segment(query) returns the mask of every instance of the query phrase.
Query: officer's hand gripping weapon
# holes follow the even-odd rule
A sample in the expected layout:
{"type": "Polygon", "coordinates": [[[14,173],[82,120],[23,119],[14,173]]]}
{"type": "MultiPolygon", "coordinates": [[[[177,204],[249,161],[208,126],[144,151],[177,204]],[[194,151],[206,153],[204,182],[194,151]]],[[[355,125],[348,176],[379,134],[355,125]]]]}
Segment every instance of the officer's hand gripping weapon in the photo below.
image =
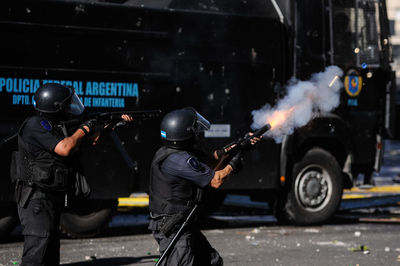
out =
{"type": "Polygon", "coordinates": [[[239,152],[242,151],[246,151],[250,149],[252,145],[251,143],[251,139],[254,138],[258,138],[260,137],[269,130],[271,129],[271,128],[270,124],[265,125],[254,132],[253,135],[246,134],[245,138],[240,138],[237,140],[227,145],[222,148],[222,155],[231,155],[231,156],[235,155],[239,152]]]}
{"type": "Polygon", "coordinates": [[[251,135],[247,134],[244,138],[240,138],[237,140],[225,146],[221,149],[217,150],[218,159],[219,161],[215,167],[214,166],[214,170],[219,170],[224,167],[227,161],[233,158],[238,154],[250,150],[252,146],[251,142],[252,138],[258,138],[260,137],[269,130],[271,129],[271,128],[270,124],[267,124],[257,130],[251,135]]]}
{"type": "Polygon", "coordinates": [[[236,173],[240,171],[243,167],[242,156],[242,152],[238,152],[228,163],[232,168],[233,169],[233,173],[236,173]]]}

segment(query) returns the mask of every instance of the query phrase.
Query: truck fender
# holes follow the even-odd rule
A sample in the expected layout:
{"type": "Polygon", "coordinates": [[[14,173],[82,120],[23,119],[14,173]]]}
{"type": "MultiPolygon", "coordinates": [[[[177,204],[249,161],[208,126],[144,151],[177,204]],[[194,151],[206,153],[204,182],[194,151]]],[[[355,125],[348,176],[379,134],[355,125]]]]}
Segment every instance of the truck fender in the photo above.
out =
{"type": "Polygon", "coordinates": [[[327,150],[336,156],[344,172],[351,177],[351,168],[352,156],[351,147],[350,130],[342,118],[334,114],[324,114],[315,118],[305,126],[296,130],[293,134],[284,137],[281,145],[280,162],[280,169],[281,185],[284,185],[285,178],[290,165],[290,158],[302,156],[304,154],[311,148],[315,146],[318,146],[327,150]]]}

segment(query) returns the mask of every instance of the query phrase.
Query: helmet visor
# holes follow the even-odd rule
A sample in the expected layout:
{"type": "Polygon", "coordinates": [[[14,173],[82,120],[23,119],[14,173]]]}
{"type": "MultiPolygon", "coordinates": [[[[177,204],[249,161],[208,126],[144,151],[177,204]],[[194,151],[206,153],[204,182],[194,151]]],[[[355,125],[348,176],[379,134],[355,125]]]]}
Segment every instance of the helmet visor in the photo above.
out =
{"type": "Polygon", "coordinates": [[[196,121],[195,130],[197,133],[209,130],[210,128],[210,122],[206,119],[200,114],[197,111],[196,113],[196,121]]]}
{"type": "Polygon", "coordinates": [[[84,106],[81,101],[79,97],[75,94],[77,93],[73,93],[73,94],[71,97],[71,99],[69,105],[66,106],[65,110],[66,112],[76,116],[78,116],[82,114],[84,110],[84,106]]]}
{"type": "Polygon", "coordinates": [[[211,125],[209,121],[200,114],[192,107],[186,107],[182,109],[184,110],[188,110],[194,113],[195,117],[195,119],[191,129],[192,130],[196,133],[198,133],[209,130],[211,125]]]}

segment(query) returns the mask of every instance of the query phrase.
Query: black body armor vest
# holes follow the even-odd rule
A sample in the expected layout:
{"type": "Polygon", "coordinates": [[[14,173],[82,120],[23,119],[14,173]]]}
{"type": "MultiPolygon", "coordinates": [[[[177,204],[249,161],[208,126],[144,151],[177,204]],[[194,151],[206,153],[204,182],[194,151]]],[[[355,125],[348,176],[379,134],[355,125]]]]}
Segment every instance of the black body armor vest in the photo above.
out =
{"type": "Polygon", "coordinates": [[[173,178],[161,172],[160,168],[163,161],[172,153],[180,152],[180,150],[173,149],[163,146],[156,153],[152,162],[150,174],[150,181],[149,210],[157,214],[175,214],[179,212],[183,212],[190,211],[192,207],[200,202],[202,194],[202,189],[197,187],[196,185],[189,181],[182,178],[173,178]]]}
{"type": "MultiPolygon", "coordinates": [[[[64,158],[52,152],[47,151],[43,149],[35,157],[33,154],[33,146],[23,141],[22,137],[22,133],[27,121],[25,120],[20,129],[18,135],[18,143],[19,149],[16,156],[18,172],[17,179],[24,181],[27,184],[35,184],[40,189],[44,191],[54,192],[58,191],[63,192],[68,189],[68,180],[73,170],[68,165],[68,158],[64,158]]],[[[50,133],[58,135],[62,133],[54,129],[50,133]]]]}

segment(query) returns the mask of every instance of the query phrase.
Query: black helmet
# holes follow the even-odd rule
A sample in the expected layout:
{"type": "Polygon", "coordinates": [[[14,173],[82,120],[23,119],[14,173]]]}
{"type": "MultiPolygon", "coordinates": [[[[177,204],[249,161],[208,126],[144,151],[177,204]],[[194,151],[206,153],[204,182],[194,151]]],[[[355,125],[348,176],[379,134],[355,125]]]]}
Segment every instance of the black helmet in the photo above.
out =
{"type": "Polygon", "coordinates": [[[60,84],[56,83],[46,83],[37,90],[34,97],[33,105],[36,110],[42,113],[49,114],[55,114],[61,111],[67,114],[78,115],[82,114],[84,107],[81,101],[72,88],[64,86],[60,84]]]}
{"type": "Polygon", "coordinates": [[[197,134],[210,128],[210,124],[208,120],[207,120],[193,108],[189,107],[183,109],[175,110],[165,115],[161,123],[160,130],[161,128],[161,138],[164,144],[169,147],[181,149],[182,148],[187,148],[191,146],[195,143],[195,138],[197,134]]]}

